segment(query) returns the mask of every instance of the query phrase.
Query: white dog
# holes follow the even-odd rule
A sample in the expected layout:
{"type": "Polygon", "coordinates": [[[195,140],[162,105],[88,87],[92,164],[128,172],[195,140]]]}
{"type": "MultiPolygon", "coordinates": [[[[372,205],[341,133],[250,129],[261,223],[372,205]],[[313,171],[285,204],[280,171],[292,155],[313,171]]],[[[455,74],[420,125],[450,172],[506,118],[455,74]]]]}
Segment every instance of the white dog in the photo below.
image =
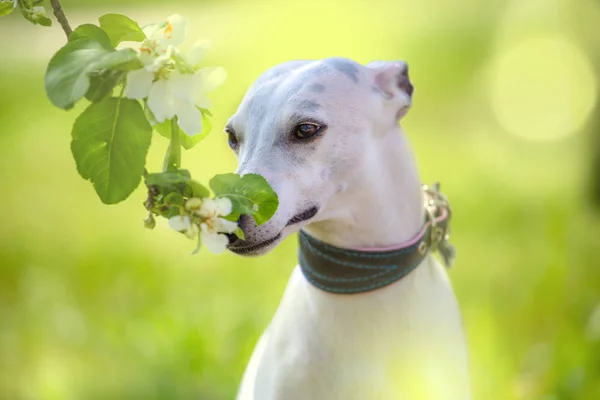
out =
{"type": "Polygon", "coordinates": [[[259,227],[248,216],[239,219],[246,240],[231,240],[229,250],[248,257],[267,253],[289,234],[300,231],[300,265],[295,268],[275,317],[259,341],[245,373],[237,399],[242,400],[457,399],[471,399],[466,342],[459,309],[444,267],[431,254],[434,249],[449,252],[445,228],[449,212],[433,191],[433,217],[427,213],[417,167],[407,139],[398,124],[411,105],[413,89],[405,62],[376,62],[364,66],[348,59],[334,58],[317,61],[292,61],[267,70],[251,87],[227,127],[230,145],[239,157],[238,174],[257,173],[263,175],[279,195],[279,208],[272,219],[259,227]]]}

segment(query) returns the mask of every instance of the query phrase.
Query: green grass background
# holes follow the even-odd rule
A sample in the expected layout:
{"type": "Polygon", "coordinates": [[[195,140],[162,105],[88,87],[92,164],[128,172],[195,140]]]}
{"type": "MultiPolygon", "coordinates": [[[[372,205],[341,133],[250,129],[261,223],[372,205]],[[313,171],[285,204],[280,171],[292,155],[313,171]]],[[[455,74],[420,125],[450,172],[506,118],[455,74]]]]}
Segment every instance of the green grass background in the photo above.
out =
{"type": "MultiPolygon", "coordinates": [[[[366,62],[377,59],[408,59],[416,90],[414,107],[402,124],[412,140],[424,182],[440,181],[454,208],[453,241],[458,249],[457,265],[449,272],[463,311],[469,342],[475,399],[600,399],[600,218],[588,199],[592,136],[598,134],[588,123],[571,135],[555,141],[529,141],[506,132],[498,122],[490,104],[485,70],[497,51],[498,32],[515,6],[527,4],[511,34],[558,33],[578,43],[592,61],[598,60],[598,6],[588,0],[522,2],[461,0],[455,1],[233,1],[175,2],[65,0],[63,4],[73,26],[94,21],[105,12],[121,12],[145,24],[178,12],[190,20],[192,36],[208,38],[214,44],[205,64],[225,66],[230,79],[213,94],[214,131],[203,143],[183,154],[183,164],[204,182],[214,174],[235,170],[236,162],[220,130],[236,108],[246,88],[262,71],[277,63],[292,59],[343,56],[366,62]]],[[[66,113],[50,106],[42,86],[46,62],[65,41],[58,25],[49,29],[32,26],[14,14],[0,23],[0,399],[70,400],[75,399],[232,399],[254,345],[273,314],[295,262],[295,236],[287,240],[270,255],[247,260],[233,255],[214,256],[203,250],[198,256],[187,255],[195,244],[169,230],[162,221],[154,231],[144,230],[143,187],[121,204],[105,207],[97,198],[91,185],[78,176],[70,152],[70,126],[85,103],[66,113]]],[[[167,142],[157,134],[148,157],[148,169],[159,169],[167,142]]]]}

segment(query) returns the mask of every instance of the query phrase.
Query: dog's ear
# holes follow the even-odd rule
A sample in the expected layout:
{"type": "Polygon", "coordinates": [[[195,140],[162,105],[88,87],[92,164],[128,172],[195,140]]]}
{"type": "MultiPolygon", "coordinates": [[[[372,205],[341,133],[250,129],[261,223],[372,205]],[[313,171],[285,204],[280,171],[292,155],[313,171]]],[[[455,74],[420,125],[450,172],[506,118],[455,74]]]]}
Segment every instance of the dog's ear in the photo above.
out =
{"type": "Polygon", "coordinates": [[[374,87],[383,97],[387,101],[391,102],[397,109],[396,120],[400,120],[408,111],[412,103],[412,96],[414,91],[414,87],[409,79],[407,62],[401,61],[396,61],[392,62],[384,61],[375,61],[366,65],[366,67],[372,69],[374,81],[373,82],[374,87]]]}

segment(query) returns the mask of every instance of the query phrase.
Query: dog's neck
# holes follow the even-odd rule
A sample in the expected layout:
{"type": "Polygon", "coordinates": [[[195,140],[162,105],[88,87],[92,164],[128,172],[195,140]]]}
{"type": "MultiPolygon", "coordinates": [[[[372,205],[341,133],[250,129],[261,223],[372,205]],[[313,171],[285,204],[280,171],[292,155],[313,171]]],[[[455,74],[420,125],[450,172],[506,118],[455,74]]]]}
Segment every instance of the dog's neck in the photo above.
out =
{"type": "Polygon", "coordinates": [[[424,216],[421,183],[413,154],[406,136],[399,127],[372,142],[371,148],[365,148],[364,163],[353,174],[346,187],[334,196],[328,203],[337,205],[335,209],[324,212],[324,220],[314,223],[305,228],[306,232],[322,241],[343,248],[359,249],[399,245],[412,239],[422,228],[424,216]]]}

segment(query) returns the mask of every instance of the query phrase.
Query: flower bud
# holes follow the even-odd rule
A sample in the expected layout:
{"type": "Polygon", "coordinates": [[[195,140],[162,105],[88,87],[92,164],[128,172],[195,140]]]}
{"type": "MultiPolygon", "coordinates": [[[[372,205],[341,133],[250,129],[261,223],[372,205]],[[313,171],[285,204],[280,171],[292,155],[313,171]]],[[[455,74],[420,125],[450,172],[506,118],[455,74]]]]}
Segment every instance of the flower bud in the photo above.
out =
{"type": "Polygon", "coordinates": [[[150,215],[144,220],[144,227],[148,229],[154,229],[156,222],[152,214],[148,214],[150,215]]]}
{"type": "Polygon", "coordinates": [[[31,17],[32,21],[37,21],[41,18],[45,17],[46,15],[46,11],[44,7],[42,6],[36,6],[31,9],[31,17]]]}
{"type": "Polygon", "coordinates": [[[201,207],[202,203],[202,199],[195,197],[191,197],[193,198],[188,199],[186,203],[185,204],[185,208],[190,211],[199,209],[201,207]]]}

